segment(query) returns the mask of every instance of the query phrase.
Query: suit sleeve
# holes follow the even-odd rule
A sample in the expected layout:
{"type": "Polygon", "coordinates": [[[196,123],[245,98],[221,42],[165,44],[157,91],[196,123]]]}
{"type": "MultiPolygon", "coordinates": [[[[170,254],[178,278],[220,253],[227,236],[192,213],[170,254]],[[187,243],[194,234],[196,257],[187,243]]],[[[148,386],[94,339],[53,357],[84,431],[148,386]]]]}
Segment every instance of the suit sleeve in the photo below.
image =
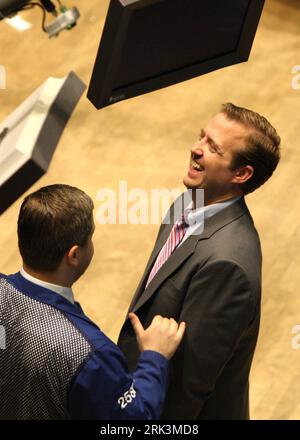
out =
{"type": "Polygon", "coordinates": [[[129,372],[125,358],[121,351],[116,345],[109,341],[105,345],[93,352],[74,380],[69,395],[69,410],[72,419],[117,420],[145,420],[158,419],[162,411],[168,382],[168,360],[158,353],[153,351],[144,351],[140,356],[137,368],[133,374],[129,372]]]}
{"type": "Polygon", "coordinates": [[[178,376],[172,379],[176,382],[176,399],[172,397],[171,389],[167,408],[171,414],[175,412],[180,413],[182,418],[194,419],[198,416],[205,402],[209,398],[224,367],[234,353],[235,348],[254,315],[254,302],[249,281],[244,271],[235,261],[216,261],[208,264],[197,272],[191,280],[183,305],[179,321],[185,321],[187,325],[186,333],[182,346],[174,359],[178,376]],[[176,404],[176,411],[173,409],[176,404]]]}

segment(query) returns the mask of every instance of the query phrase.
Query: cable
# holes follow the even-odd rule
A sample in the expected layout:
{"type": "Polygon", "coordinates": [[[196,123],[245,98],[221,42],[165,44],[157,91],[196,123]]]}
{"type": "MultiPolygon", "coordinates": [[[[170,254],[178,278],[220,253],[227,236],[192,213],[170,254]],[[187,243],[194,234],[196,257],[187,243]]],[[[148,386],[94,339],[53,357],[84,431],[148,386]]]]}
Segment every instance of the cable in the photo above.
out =
{"type": "MultiPolygon", "coordinates": [[[[66,29],[68,30],[72,28],[76,25],[77,21],[80,16],[80,12],[76,7],[70,8],[63,5],[63,1],[59,0],[29,0],[17,0],[19,7],[14,9],[10,9],[9,12],[11,15],[16,14],[20,11],[30,10],[36,6],[37,6],[41,9],[43,14],[41,27],[43,31],[49,35],[49,38],[59,35],[60,32],[66,29]],[[51,13],[55,18],[50,24],[46,24],[47,12],[51,13]],[[21,1],[24,3],[20,6],[21,1]]],[[[5,17],[1,17],[1,11],[0,14],[0,20],[5,17]]],[[[3,0],[6,1],[13,1],[11,0],[3,0]]]]}
{"type": "Polygon", "coordinates": [[[37,6],[41,8],[43,13],[42,25],[42,29],[45,33],[47,32],[45,28],[46,18],[46,11],[44,7],[39,3],[35,2],[31,2],[26,5],[23,6],[21,10],[26,10],[31,9],[35,6],[37,6]]]}

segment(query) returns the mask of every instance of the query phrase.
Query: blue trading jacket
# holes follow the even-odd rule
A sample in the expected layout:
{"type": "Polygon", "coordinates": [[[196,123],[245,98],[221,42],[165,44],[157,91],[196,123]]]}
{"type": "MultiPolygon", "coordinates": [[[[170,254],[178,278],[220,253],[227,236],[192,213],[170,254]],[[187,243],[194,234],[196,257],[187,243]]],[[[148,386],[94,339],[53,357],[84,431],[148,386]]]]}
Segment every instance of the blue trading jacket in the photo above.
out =
{"type": "Polygon", "coordinates": [[[0,349],[0,419],[124,419],[158,419],[162,411],[168,380],[168,363],[162,355],[153,351],[145,351],[141,354],[137,369],[133,374],[129,372],[125,358],[120,350],[83,312],[78,302],[74,305],[56,293],[32,283],[18,273],[8,276],[0,275],[0,326],[5,332],[5,344],[0,349]]]}

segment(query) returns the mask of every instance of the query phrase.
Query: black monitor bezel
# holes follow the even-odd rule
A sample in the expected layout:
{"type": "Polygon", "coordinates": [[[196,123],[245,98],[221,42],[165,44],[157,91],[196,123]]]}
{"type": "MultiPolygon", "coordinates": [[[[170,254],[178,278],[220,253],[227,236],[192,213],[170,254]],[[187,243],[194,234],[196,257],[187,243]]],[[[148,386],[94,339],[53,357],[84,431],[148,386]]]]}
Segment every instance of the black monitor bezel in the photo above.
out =
{"type": "Polygon", "coordinates": [[[116,89],[113,88],[114,78],[119,66],[121,59],[121,53],[126,37],[127,31],[131,16],[134,10],[165,0],[111,0],[92,74],[87,95],[88,98],[97,109],[103,108],[119,101],[163,88],[198,76],[228,66],[247,61],[249,57],[265,0],[250,0],[244,24],[236,50],[225,55],[189,66],[186,66],[168,73],[160,74],[155,77],[116,89]]]}

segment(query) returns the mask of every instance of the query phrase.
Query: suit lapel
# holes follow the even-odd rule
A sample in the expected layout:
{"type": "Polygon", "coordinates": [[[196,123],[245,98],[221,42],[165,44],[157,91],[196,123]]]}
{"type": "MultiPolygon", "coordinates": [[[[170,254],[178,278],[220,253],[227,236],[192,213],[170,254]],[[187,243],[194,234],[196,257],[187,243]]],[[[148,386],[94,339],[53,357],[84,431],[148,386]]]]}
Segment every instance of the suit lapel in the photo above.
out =
{"type": "MultiPolygon", "coordinates": [[[[178,248],[172,254],[164,265],[160,268],[158,272],[139,298],[137,300],[134,306],[132,311],[135,311],[143,305],[155,292],[166,279],[187,259],[194,253],[195,247],[200,237],[193,236],[188,239],[178,248]]],[[[145,285],[150,270],[151,264],[148,265],[143,278],[143,285],[145,285]]],[[[138,295],[139,291],[138,289],[137,293],[138,295]]]]}
{"type": "Polygon", "coordinates": [[[200,234],[191,236],[175,250],[168,260],[160,269],[146,289],[145,285],[154,262],[167,239],[173,226],[174,220],[171,213],[171,224],[162,226],[163,228],[159,236],[153,251],[150,257],[143,276],[141,280],[131,303],[129,310],[134,312],[148,301],[166,279],[170,277],[175,270],[194,253],[198,241],[208,239],[218,230],[247,213],[251,219],[251,216],[245,203],[244,198],[241,199],[218,213],[212,217],[205,220],[204,229],[200,234]]]}

